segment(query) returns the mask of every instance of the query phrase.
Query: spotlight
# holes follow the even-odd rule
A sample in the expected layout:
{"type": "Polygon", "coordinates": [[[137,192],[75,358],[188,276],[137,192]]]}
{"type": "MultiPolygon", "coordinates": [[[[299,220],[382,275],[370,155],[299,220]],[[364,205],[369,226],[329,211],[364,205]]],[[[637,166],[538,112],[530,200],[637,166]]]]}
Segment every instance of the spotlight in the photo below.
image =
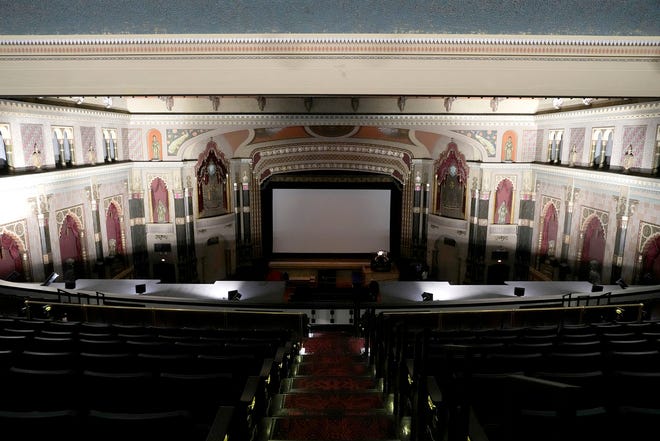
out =
{"type": "Polygon", "coordinates": [[[422,300],[425,301],[433,301],[433,293],[428,292],[424,292],[423,294],[422,292],[422,300]]]}
{"type": "Polygon", "coordinates": [[[55,272],[52,272],[48,277],[41,285],[42,286],[48,286],[56,280],[59,276],[60,275],[55,272]]]}
{"type": "Polygon", "coordinates": [[[622,289],[626,289],[628,286],[622,278],[619,278],[615,283],[619,285],[622,289]]]}
{"type": "Polygon", "coordinates": [[[228,299],[233,301],[237,301],[241,299],[242,295],[237,291],[239,290],[232,290],[228,292],[228,299]]]}
{"type": "Polygon", "coordinates": [[[387,251],[383,250],[378,250],[372,258],[370,266],[371,266],[372,271],[379,272],[387,272],[391,271],[392,263],[389,256],[387,251]]]}

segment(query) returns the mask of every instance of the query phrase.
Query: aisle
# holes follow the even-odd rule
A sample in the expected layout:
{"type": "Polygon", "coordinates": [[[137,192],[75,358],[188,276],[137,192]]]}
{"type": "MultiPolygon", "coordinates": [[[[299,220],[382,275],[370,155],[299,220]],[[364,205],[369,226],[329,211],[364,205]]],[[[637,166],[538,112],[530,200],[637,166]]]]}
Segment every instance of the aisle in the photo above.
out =
{"type": "Polygon", "coordinates": [[[324,440],[405,441],[405,437],[400,436],[398,426],[391,412],[391,405],[382,392],[382,381],[375,378],[373,370],[368,364],[367,357],[363,355],[364,341],[342,330],[313,332],[303,343],[303,348],[292,369],[292,376],[283,381],[280,393],[273,398],[269,414],[262,424],[261,441],[308,440],[324,440]]]}

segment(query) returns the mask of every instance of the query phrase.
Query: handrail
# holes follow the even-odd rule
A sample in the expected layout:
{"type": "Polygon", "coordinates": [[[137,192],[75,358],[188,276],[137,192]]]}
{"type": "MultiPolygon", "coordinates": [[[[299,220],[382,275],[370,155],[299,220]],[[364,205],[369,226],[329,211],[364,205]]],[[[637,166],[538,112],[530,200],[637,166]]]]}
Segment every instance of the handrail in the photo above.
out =
{"type": "MultiPolygon", "coordinates": [[[[238,327],[253,328],[257,326],[287,327],[300,336],[307,334],[308,320],[305,312],[280,310],[228,310],[214,309],[141,307],[135,306],[80,303],[55,303],[39,300],[26,300],[24,304],[28,307],[50,305],[50,315],[56,319],[66,316],[68,321],[85,321],[131,323],[146,324],[156,326],[166,325],[200,327],[209,326],[221,328],[238,327]]],[[[62,294],[69,294],[65,290],[62,294]]],[[[99,298],[103,298],[102,293],[99,298]]]]}

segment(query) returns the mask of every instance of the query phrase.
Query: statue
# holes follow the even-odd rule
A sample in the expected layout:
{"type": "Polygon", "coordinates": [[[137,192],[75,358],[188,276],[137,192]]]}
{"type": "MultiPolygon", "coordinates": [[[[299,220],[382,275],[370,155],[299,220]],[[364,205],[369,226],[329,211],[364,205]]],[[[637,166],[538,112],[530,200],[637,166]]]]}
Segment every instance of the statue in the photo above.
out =
{"type": "Polygon", "coordinates": [[[509,136],[505,144],[505,161],[511,161],[512,159],[513,144],[511,136],[509,136]]]}
{"type": "Polygon", "coordinates": [[[158,140],[156,135],[153,135],[152,140],[152,160],[160,160],[160,144],[158,140]]]}
{"type": "Polygon", "coordinates": [[[162,200],[158,200],[157,215],[157,222],[160,223],[165,223],[166,221],[166,208],[162,200]]]}
{"type": "Polygon", "coordinates": [[[631,167],[633,166],[634,162],[634,155],[631,143],[627,149],[625,153],[622,161],[623,165],[624,173],[628,173],[631,167]]]}
{"type": "Polygon", "coordinates": [[[37,145],[35,142],[33,152],[31,156],[31,162],[33,166],[37,169],[41,169],[41,168],[43,164],[43,158],[41,152],[37,147],[37,145]]]}
{"type": "Polygon", "coordinates": [[[577,159],[577,151],[575,143],[572,147],[570,152],[569,167],[574,167],[577,159]]]}
{"type": "Polygon", "coordinates": [[[507,222],[507,218],[508,210],[505,202],[503,201],[500,205],[498,212],[498,222],[496,223],[502,224],[506,224],[507,222]]]}

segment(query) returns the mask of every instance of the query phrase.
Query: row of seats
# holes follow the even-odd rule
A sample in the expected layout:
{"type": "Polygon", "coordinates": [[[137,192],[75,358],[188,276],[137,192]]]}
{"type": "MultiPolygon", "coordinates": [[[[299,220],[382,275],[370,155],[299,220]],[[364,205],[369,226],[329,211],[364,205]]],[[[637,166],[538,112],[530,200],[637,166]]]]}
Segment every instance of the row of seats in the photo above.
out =
{"type": "Polygon", "coordinates": [[[628,323],[606,322],[568,326],[532,326],[516,328],[441,330],[429,328],[409,330],[406,326],[395,327],[379,351],[382,375],[387,385],[386,390],[394,395],[395,412],[401,417],[412,417],[412,440],[438,439],[445,437],[452,439],[466,439],[472,412],[490,441],[591,439],[606,440],[632,439],[650,433],[660,413],[657,401],[660,391],[660,321],[641,321],[628,323]]]}
{"type": "Polygon", "coordinates": [[[33,320],[17,317],[1,317],[0,322],[0,382],[3,394],[0,404],[0,427],[16,428],[17,439],[99,439],[125,439],[202,440],[223,430],[232,439],[248,439],[268,404],[270,394],[277,390],[279,378],[287,375],[286,366],[291,362],[296,344],[290,331],[283,329],[203,329],[81,322],[60,322],[33,320]]]}

